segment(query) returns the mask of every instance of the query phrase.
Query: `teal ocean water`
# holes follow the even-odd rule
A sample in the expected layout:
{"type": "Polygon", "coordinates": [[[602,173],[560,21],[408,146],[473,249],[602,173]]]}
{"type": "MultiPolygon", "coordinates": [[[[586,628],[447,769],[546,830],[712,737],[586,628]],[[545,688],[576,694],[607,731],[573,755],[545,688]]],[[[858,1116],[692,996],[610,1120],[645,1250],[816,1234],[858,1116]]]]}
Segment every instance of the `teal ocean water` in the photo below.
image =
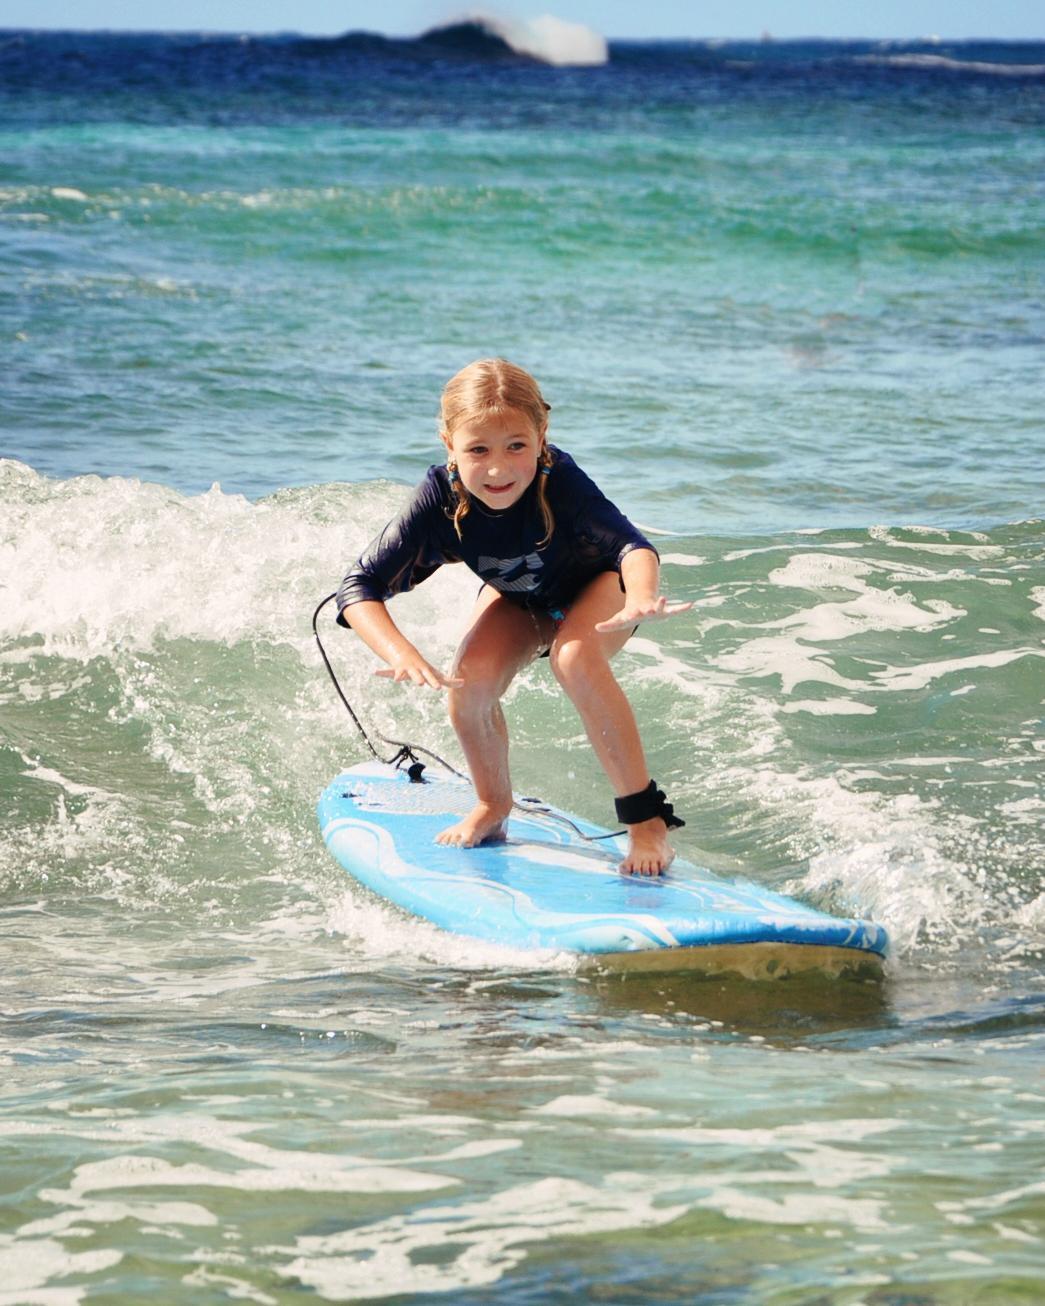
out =
{"type": "MultiPolygon", "coordinates": [[[[850,44],[611,45],[604,62],[581,67],[535,62],[470,28],[441,43],[0,33],[0,1197],[0,1303],[564,1302],[962,1306],[1038,1300],[1042,1281],[1045,569],[1043,534],[1045,46],[850,44]],[[656,774],[688,821],[677,844],[693,860],[886,925],[894,943],[884,985],[594,977],[561,956],[527,957],[441,934],[354,889],[321,846],[313,805],[326,780],[366,751],[331,691],[311,637],[311,610],[438,455],[435,414],[444,380],[471,359],[500,352],[534,371],[552,405],[552,433],[661,547],[668,593],[696,604],[690,615],[637,634],[618,661],[656,774]]],[[[610,797],[571,708],[538,665],[508,695],[516,787],[606,823],[610,797]]],[[[373,659],[331,625],[327,642],[347,692],[368,726],[458,757],[441,701],[373,679],[373,659]]],[[[449,567],[394,607],[397,622],[444,666],[459,639],[475,582],[449,567]]]]}

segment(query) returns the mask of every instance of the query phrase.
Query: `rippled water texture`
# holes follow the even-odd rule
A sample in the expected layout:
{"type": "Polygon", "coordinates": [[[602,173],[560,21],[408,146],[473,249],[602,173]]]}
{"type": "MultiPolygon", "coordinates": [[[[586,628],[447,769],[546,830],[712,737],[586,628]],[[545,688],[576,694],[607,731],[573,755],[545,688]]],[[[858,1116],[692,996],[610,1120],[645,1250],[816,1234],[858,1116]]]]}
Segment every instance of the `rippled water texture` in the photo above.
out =
{"type": "MultiPolygon", "coordinates": [[[[1043,671],[1042,198],[1043,47],[614,46],[604,67],[562,68],[325,42],[0,34],[0,409],[0,1303],[298,1301],[932,1304],[1036,1301],[1042,1266],[1043,671]],[[496,351],[532,367],[552,404],[552,433],[657,540],[671,596],[695,600],[693,614],[634,636],[617,667],[641,720],[653,770],[687,820],[677,845],[692,860],[885,925],[895,944],[884,984],[597,978],[561,955],[524,956],[440,933],[354,890],[318,840],[313,801],[330,776],[365,752],[324,675],[309,628],[312,609],[437,455],[434,417],[441,383],[468,359],[496,351]]],[[[572,711],[541,664],[523,673],[507,699],[516,787],[606,822],[610,797],[572,711]]],[[[373,658],[329,625],[327,642],[347,693],[369,727],[456,755],[440,700],[373,680],[373,658]]],[[[445,666],[461,634],[475,581],[448,567],[393,608],[406,633],[445,666]]]]}

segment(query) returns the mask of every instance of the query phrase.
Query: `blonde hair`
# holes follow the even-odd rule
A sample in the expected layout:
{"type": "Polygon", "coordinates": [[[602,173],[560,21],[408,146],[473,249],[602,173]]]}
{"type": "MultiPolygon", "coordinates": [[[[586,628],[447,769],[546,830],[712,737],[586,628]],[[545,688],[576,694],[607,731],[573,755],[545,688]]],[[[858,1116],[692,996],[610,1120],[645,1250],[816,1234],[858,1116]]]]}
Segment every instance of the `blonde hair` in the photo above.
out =
{"type": "MultiPolygon", "coordinates": [[[[507,410],[518,410],[531,420],[541,442],[539,458],[537,497],[544,534],[537,547],[546,545],[554,530],[554,518],[547,500],[547,473],[553,461],[546,439],[550,406],[545,402],[535,379],[522,368],[502,358],[479,359],[465,367],[448,381],[441,396],[440,435],[450,447],[454,434],[463,424],[499,415],[507,410]]],[[[469,495],[458,478],[451,477],[458,503],[452,515],[456,535],[461,539],[461,523],[470,510],[469,495]]],[[[456,469],[451,457],[447,464],[452,472],[456,469]]]]}

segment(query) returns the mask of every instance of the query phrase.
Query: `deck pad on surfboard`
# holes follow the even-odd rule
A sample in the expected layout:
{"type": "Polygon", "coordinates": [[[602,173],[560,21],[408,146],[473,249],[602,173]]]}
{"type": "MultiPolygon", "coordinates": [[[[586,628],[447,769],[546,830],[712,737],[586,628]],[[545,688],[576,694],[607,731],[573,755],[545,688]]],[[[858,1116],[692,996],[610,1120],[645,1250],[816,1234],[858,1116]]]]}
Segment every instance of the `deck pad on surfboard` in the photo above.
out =
{"type": "Polygon", "coordinates": [[[318,812],[322,835],[333,856],[354,878],[390,902],[449,931],[517,949],[566,951],[647,969],[685,968],[789,973],[796,969],[840,970],[878,964],[888,948],[885,929],[867,920],[837,918],[750,882],[724,880],[678,857],[661,877],[629,876],[618,871],[624,839],[591,843],[582,837],[608,833],[591,823],[544,805],[510,815],[507,841],[466,849],[435,844],[436,834],[469,811],[475,800],[471,786],[430,767],[422,783],[412,783],[404,771],[374,761],[353,766],[332,781],[320,798],[318,812]]]}

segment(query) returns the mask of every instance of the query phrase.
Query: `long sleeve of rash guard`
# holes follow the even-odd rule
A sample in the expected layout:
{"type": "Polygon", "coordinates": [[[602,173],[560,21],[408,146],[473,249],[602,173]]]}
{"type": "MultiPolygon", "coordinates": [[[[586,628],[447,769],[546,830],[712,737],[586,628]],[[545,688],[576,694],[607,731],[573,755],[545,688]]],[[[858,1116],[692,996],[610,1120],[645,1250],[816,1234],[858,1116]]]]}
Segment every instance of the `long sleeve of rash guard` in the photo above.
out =
{"type": "Polygon", "coordinates": [[[443,563],[459,560],[451,550],[448,536],[452,529],[446,515],[445,497],[434,467],[416,489],[410,501],[367,547],[343,579],[336,598],[339,625],[348,626],[343,610],[354,603],[367,600],[384,602],[396,594],[410,590],[434,573],[443,563]]]}

